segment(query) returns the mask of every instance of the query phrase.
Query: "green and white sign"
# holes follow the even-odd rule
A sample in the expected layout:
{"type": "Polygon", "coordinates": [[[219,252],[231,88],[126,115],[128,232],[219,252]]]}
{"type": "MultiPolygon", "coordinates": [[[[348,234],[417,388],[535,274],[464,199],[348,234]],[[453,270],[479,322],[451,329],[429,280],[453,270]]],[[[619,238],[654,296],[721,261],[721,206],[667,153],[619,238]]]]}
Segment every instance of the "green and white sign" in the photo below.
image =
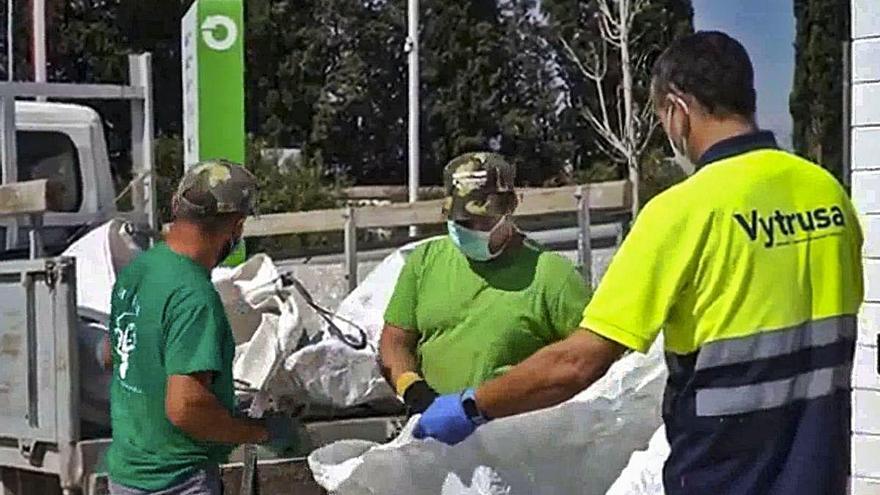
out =
{"type": "Polygon", "coordinates": [[[187,167],[201,160],[223,158],[239,163],[245,163],[244,70],[244,31],[243,0],[196,0],[182,20],[182,44],[184,108],[185,162],[187,167]]]}
{"type": "MultiPolygon", "coordinates": [[[[244,165],[246,149],[244,97],[244,26],[243,0],[195,0],[182,20],[182,55],[184,127],[184,164],[187,168],[200,161],[211,159],[226,159],[244,165]]],[[[245,260],[244,242],[231,256],[225,264],[237,265],[245,260]]]]}

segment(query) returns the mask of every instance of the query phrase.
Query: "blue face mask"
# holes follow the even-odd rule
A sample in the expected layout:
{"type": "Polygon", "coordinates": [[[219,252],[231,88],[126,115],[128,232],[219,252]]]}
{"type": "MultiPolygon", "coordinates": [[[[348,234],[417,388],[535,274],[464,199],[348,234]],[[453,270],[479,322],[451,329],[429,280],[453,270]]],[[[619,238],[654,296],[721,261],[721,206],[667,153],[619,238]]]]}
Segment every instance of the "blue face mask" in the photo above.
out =
{"type": "Polygon", "coordinates": [[[495,258],[504,250],[500,248],[497,253],[492,253],[489,248],[490,238],[492,234],[499,226],[503,224],[504,218],[490,231],[480,231],[467,228],[451,220],[447,220],[447,225],[449,236],[453,243],[466,257],[475,261],[488,261],[495,258]]]}

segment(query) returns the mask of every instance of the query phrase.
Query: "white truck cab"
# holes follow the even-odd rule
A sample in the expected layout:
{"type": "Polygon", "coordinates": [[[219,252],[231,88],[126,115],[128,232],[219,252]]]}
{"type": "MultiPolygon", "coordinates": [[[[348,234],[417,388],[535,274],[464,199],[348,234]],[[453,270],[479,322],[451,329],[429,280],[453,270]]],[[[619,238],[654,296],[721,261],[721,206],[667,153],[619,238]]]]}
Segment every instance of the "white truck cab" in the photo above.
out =
{"type": "MultiPolygon", "coordinates": [[[[65,103],[18,101],[15,106],[17,162],[15,177],[4,177],[4,183],[20,182],[39,179],[51,179],[61,185],[62,191],[58,211],[45,214],[43,234],[47,253],[56,253],[64,249],[84,226],[95,225],[110,219],[117,213],[114,187],[102,121],[97,112],[89,107],[65,103]]],[[[9,234],[14,221],[7,220],[0,223],[0,236],[7,241],[0,244],[0,257],[5,250],[9,258],[26,247],[26,222],[19,220],[17,237],[9,234]]]]}

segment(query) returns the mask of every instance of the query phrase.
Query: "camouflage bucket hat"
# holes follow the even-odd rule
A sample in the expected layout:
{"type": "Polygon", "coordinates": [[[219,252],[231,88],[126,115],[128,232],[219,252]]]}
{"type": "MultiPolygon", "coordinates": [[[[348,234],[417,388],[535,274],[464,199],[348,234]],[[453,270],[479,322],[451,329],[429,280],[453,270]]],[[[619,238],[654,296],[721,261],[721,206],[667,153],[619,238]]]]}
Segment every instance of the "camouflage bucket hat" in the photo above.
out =
{"type": "Polygon", "coordinates": [[[475,216],[499,216],[511,213],[516,205],[514,187],[516,168],[497,153],[477,152],[463,154],[450,161],[444,169],[444,182],[447,197],[443,207],[443,212],[450,220],[466,220],[475,216]]]}
{"type": "Polygon", "coordinates": [[[175,196],[176,210],[184,216],[195,216],[206,217],[232,213],[250,215],[255,213],[257,190],[257,179],[243,166],[224,160],[211,160],[196,164],[186,172],[177,189],[175,196]]]}

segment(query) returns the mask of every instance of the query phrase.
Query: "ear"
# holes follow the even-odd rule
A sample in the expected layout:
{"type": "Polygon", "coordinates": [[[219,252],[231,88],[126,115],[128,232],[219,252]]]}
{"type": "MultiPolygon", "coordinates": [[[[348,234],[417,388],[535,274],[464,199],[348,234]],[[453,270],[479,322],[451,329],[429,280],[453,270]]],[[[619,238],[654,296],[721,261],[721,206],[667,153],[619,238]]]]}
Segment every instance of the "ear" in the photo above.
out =
{"type": "Polygon", "coordinates": [[[235,231],[239,237],[240,236],[243,235],[245,222],[246,222],[246,217],[243,216],[235,221],[235,231]]]}

